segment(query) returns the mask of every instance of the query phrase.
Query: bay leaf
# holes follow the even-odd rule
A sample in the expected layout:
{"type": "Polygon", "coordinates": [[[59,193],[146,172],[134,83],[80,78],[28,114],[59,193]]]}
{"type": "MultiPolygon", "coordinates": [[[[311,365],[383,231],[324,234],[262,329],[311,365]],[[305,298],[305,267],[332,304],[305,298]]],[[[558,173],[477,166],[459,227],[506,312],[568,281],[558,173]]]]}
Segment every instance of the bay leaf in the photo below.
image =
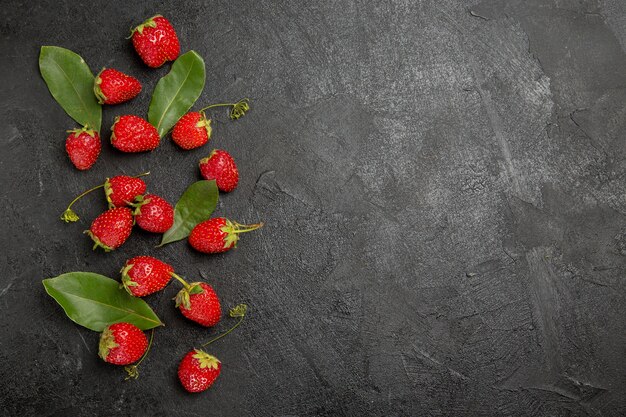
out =
{"type": "Polygon", "coordinates": [[[93,91],[94,76],[90,69],[81,56],[67,49],[54,46],[42,46],[39,58],[39,65],[41,74],[46,83],[51,94],[69,116],[82,126],[87,126],[99,132],[101,127],[102,107],[98,102],[93,91]]]}
{"type": "Polygon", "coordinates": [[[163,234],[162,240],[160,246],[186,238],[194,227],[201,222],[209,219],[217,204],[219,192],[215,180],[202,180],[194,183],[187,188],[175,206],[174,223],[172,227],[163,234]]]}
{"type": "Polygon", "coordinates": [[[129,322],[144,330],[153,328],[163,324],[146,302],[139,298],[132,296],[119,286],[119,282],[99,274],[88,272],[69,272],[57,277],[43,280],[43,284],[47,293],[59,303],[68,317],[76,323],[89,329],[100,332],[108,325],[119,322],[129,322]]]}
{"type": "Polygon", "coordinates": [[[199,97],[204,87],[205,81],[205,65],[203,59],[194,51],[189,51],[178,58],[173,64],[170,72],[159,80],[154,90],[151,100],[148,113],[148,120],[157,130],[161,137],[165,136],[176,123],[191,107],[199,97]]]}

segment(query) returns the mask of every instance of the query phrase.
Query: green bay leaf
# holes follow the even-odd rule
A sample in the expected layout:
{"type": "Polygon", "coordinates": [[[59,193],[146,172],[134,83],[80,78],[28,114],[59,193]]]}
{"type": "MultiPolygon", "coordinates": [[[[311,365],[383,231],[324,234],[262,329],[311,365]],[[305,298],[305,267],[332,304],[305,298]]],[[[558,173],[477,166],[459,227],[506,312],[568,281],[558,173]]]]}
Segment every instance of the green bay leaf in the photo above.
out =
{"type": "Polygon", "coordinates": [[[172,227],[163,234],[162,240],[160,246],[186,238],[194,227],[201,222],[209,219],[217,204],[219,192],[215,180],[202,180],[194,183],[187,188],[175,206],[174,223],[172,227]]]}
{"type": "Polygon", "coordinates": [[[205,81],[205,65],[203,59],[194,51],[189,51],[178,58],[173,64],[170,72],[159,80],[153,93],[148,112],[148,120],[158,131],[162,138],[191,107],[199,97],[204,87],[205,81]]]}
{"type": "Polygon", "coordinates": [[[119,286],[119,282],[99,274],[87,272],[69,272],[54,278],[46,279],[42,281],[47,293],[59,303],[69,318],[78,324],[92,330],[101,332],[108,325],[119,322],[129,322],[144,330],[153,328],[163,324],[146,302],[141,299],[132,296],[119,286]]]}
{"type": "Polygon", "coordinates": [[[54,46],[42,46],[39,58],[39,65],[41,74],[46,83],[51,94],[71,118],[81,125],[89,127],[99,132],[101,127],[102,111],[102,106],[98,103],[93,91],[94,76],[82,57],[67,49],[54,46]]]}

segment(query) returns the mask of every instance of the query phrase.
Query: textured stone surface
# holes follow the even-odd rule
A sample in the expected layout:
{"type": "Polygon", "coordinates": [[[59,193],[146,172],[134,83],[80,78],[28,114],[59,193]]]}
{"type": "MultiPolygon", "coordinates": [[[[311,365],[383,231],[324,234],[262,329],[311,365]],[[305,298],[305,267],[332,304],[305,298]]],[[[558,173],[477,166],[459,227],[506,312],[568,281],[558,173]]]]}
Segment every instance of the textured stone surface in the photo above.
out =
{"type": "Polygon", "coordinates": [[[3,2],[0,32],[0,118],[3,231],[0,240],[4,273],[0,277],[0,409],[3,416],[478,416],[626,416],[626,284],[626,8],[621,0],[552,0],[292,2],[106,2],[95,8],[92,2],[67,1],[3,2]],[[234,124],[218,111],[211,145],[197,151],[180,152],[167,137],[155,152],[124,156],[105,143],[101,158],[91,171],[76,172],[63,151],[64,131],[75,126],[49,94],[36,66],[40,45],[60,45],[80,53],[95,72],[107,65],[139,77],[145,88],[131,103],[104,109],[103,137],[117,114],[146,114],[153,86],[169,69],[150,70],[142,64],[125,38],[129,27],[158,12],[168,16],[177,30],[184,50],[196,49],[207,61],[207,84],[198,104],[251,96],[254,110],[234,124]],[[227,307],[245,300],[251,307],[249,322],[209,350],[223,361],[223,372],[212,390],[192,397],[175,380],[178,362],[188,350],[216,334],[186,322],[172,306],[176,283],[148,300],[168,326],[157,332],[154,346],[137,381],[123,382],[123,371],[97,359],[97,335],[70,322],[43,290],[40,280],[73,270],[88,270],[115,277],[126,258],[145,253],[173,264],[185,277],[210,281],[227,307]],[[244,222],[266,221],[264,229],[243,237],[239,249],[220,256],[196,254],[183,242],[155,250],[158,237],[137,231],[122,248],[110,254],[91,251],[89,239],[80,233],[105,206],[104,199],[92,197],[76,205],[83,221],[68,226],[57,219],[72,196],[114,174],[150,171],[149,190],[173,201],[199,176],[195,163],[215,146],[230,151],[239,164],[242,182],[234,193],[222,196],[216,213],[244,222]]]}

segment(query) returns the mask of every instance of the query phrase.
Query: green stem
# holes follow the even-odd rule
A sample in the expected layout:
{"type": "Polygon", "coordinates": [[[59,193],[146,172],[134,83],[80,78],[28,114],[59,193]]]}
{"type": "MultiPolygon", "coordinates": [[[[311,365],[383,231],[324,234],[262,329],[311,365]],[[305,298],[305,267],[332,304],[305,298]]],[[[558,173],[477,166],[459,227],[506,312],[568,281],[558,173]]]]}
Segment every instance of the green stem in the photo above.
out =
{"type": "Polygon", "coordinates": [[[170,275],[179,281],[184,287],[187,291],[189,291],[191,290],[191,286],[181,277],[175,273],[171,271],[170,275]]]}
{"type": "Polygon", "coordinates": [[[153,340],[154,334],[154,327],[151,331],[151,335],[150,337],[148,346],[145,353],[144,353],[140,359],[135,365],[137,368],[147,356],[151,348],[153,340]]]}
{"type": "Polygon", "coordinates": [[[237,323],[227,331],[216,337],[205,343],[201,345],[201,347],[205,347],[218,340],[225,336],[231,332],[239,326],[243,321],[245,317],[245,313],[241,315],[237,323]]]}
{"type": "Polygon", "coordinates": [[[216,107],[234,106],[238,103],[220,103],[216,104],[213,104],[203,108],[198,111],[201,112],[202,112],[208,109],[216,107]]]}
{"type": "Polygon", "coordinates": [[[235,222],[233,222],[236,227],[233,233],[243,233],[252,231],[257,229],[263,226],[265,224],[262,222],[257,224],[245,225],[240,224],[235,222]]]}
{"type": "Polygon", "coordinates": [[[124,379],[127,380],[132,378],[137,379],[139,375],[138,369],[137,369],[142,362],[147,356],[151,348],[153,342],[154,332],[154,327],[151,331],[151,333],[148,346],[146,350],[138,362],[133,365],[127,366],[126,365],[125,369],[128,374],[128,376],[124,379]]]}
{"type": "MultiPolygon", "coordinates": [[[[105,184],[103,183],[86,191],[82,193],[78,196],[68,205],[67,210],[70,210],[73,204],[77,202],[79,199],[93,191],[94,191],[100,188],[104,187],[105,184]]],[[[145,176],[150,175],[150,174],[149,170],[148,172],[142,173],[133,177],[133,178],[137,178],[145,176]]]]}
{"type": "Polygon", "coordinates": [[[71,209],[72,205],[76,202],[81,198],[89,193],[98,189],[104,187],[104,184],[101,184],[88,190],[82,193],[78,196],[68,205],[67,210],[71,209]]]}

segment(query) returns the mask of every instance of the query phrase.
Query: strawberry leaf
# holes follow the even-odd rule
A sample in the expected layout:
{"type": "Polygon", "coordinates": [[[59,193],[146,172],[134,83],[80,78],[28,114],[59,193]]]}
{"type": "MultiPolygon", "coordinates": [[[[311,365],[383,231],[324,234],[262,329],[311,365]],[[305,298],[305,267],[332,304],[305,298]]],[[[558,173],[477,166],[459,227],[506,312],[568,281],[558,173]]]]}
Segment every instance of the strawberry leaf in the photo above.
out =
{"type": "Polygon", "coordinates": [[[40,71],[52,95],[70,117],[83,126],[87,126],[99,132],[101,127],[102,109],[93,92],[94,76],[82,57],[68,49],[52,46],[42,46],[39,58],[40,71]]]}
{"type": "Polygon", "coordinates": [[[209,219],[217,204],[218,200],[218,190],[215,180],[202,180],[194,183],[187,188],[175,206],[174,223],[172,227],[163,234],[162,240],[160,246],[186,238],[194,227],[201,222],[209,219]]]}
{"type": "Polygon", "coordinates": [[[194,51],[189,51],[178,58],[172,66],[171,70],[167,75],[160,79],[155,88],[149,107],[148,120],[157,130],[162,138],[191,107],[199,97],[204,87],[205,81],[205,65],[203,59],[194,51]]]}
{"type": "Polygon", "coordinates": [[[150,307],[142,299],[131,296],[123,289],[119,288],[119,282],[98,274],[87,272],[70,272],[57,277],[43,280],[43,284],[47,293],[59,303],[69,318],[78,324],[94,331],[101,331],[109,325],[119,322],[126,322],[131,323],[143,330],[154,328],[163,324],[150,307]]]}

